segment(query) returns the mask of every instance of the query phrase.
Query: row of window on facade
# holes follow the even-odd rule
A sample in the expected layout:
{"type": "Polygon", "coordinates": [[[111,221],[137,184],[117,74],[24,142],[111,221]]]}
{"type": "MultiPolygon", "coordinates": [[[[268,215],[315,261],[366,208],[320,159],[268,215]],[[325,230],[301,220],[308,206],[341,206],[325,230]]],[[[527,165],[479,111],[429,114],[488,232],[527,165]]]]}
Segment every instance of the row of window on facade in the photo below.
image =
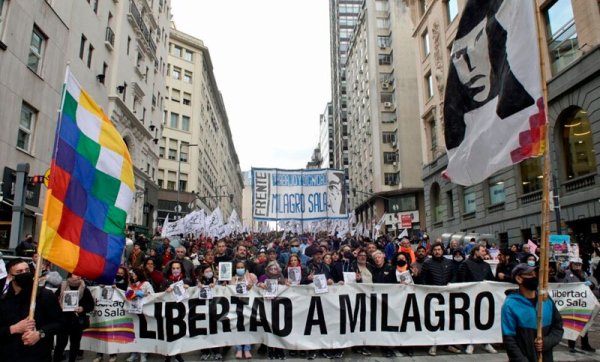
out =
{"type": "Polygon", "coordinates": [[[191,71],[186,70],[182,70],[182,68],[175,66],[174,65],[171,69],[171,65],[167,65],[167,75],[169,75],[175,80],[183,80],[185,83],[192,84],[192,80],[193,74],[191,71]]]}
{"type": "Polygon", "coordinates": [[[175,112],[169,112],[165,110],[164,115],[163,124],[169,127],[174,129],[178,129],[184,131],[190,131],[191,117],[186,115],[181,115],[175,112]],[[168,124],[167,122],[168,119],[168,124]]]}
{"type": "MultiPolygon", "coordinates": [[[[562,112],[555,129],[559,141],[557,153],[559,157],[559,173],[556,178],[564,184],[569,184],[596,175],[596,160],[590,122],[586,111],[577,107],[572,107],[562,112]]],[[[524,160],[518,165],[519,170],[520,194],[524,196],[540,193],[543,187],[543,157],[524,160]]],[[[440,185],[434,182],[430,191],[431,208],[434,222],[441,222],[443,218],[443,210],[448,211],[447,219],[454,218],[454,204],[452,190],[446,192],[446,206],[442,205],[440,185]]],[[[504,204],[505,200],[505,181],[504,176],[496,176],[489,178],[486,183],[487,206],[492,207],[504,204]]],[[[462,188],[462,200],[461,211],[468,216],[476,211],[476,186],[462,188]]],[[[587,183],[581,183],[582,186],[593,185],[594,181],[587,183]]],[[[578,189],[574,187],[565,189],[569,191],[578,189]]],[[[531,200],[541,199],[538,197],[531,200]]]]}

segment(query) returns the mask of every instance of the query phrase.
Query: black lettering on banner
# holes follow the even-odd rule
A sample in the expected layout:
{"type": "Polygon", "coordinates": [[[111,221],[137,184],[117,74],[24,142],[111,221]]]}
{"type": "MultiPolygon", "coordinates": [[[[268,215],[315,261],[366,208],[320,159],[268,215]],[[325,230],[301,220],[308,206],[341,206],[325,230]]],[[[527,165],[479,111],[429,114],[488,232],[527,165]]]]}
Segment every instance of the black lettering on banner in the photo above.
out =
{"type": "Polygon", "coordinates": [[[431,304],[433,299],[435,299],[438,301],[438,305],[444,305],[444,296],[440,293],[431,293],[426,295],[424,305],[425,315],[424,317],[425,327],[427,330],[432,332],[440,330],[444,330],[445,322],[445,316],[443,310],[437,310],[433,313],[437,318],[437,323],[438,324],[434,325],[431,320],[431,316],[433,308],[431,304]]]}
{"type": "Polygon", "coordinates": [[[186,324],[184,319],[186,315],[185,304],[178,302],[166,302],[165,305],[165,315],[167,331],[167,342],[171,342],[183,337],[186,335],[186,324]],[[177,329],[177,332],[174,330],[177,329]]]}
{"type": "Polygon", "coordinates": [[[485,292],[481,293],[477,295],[475,302],[475,327],[480,330],[488,330],[493,326],[494,322],[494,315],[495,305],[493,295],[491,292],[485,292]],[[484,298],[488,300],[487,311],[487,323],[483,324],[481,320],[482,303],[484,298]]]}
{"type": "Polygon", "coordinates": [[[160,340],[165,340],[164,334],[164,330],[163,309],[163,304],[161,301],[160,303],[156,303],[155,308],[155,318],[157,322],[157,339],[160,340]]]}
{"type": "Polygon", "coordinates": [[[463,325],[462,330],[470,330],[470,325],[468,311],[467,311],[470,305],[469,295],[465,293],[459,292],[461,293],[450,293],[449,310],[449,315],[450,321],[449,330],[456,330],[456,319],[457,315],[461,315],[463,320],[463,325]],[[460,308],[457,307],[457,300],[462,299],[462,304],[460,308]]]}
{"type": "Polygon", "coordinates": [[[360,321],[359,331],[363,332],[365,331],[366,309],[366,294],[362,293],[356,294],[355,301],[355,308],[353,311],[349,295],[339,295],[340,313],[340,334],[346,334],[346,314],[350,322],[350,332],[354,332],[358,321],[360,321]]]}
{"type": "Polygon", "coordinates": [[[288,336],[291,332],[293,327],[292,308],[292,304],[290,298],[279,298],[279,297],[272,300],[272,328],[273,332],[276,336],[283,337],[288,336]],[[283,327],[280,326],[280,306],[283,306],[284,310],[283,323],[284,323],[283,327]]]}
{"type": "Polygon", "coordinates": [[[220,321],[222,324],[222,332],[231,332],[230,320],[226,317],[229,312],[230,305],[228,299],[224,297],[214,297],[209,303],[209,328],[210,334],[218,334],[217,323],[220,321]],[[217,309],[220,304],[221,308],[221,312],[217,314],[217,309]]]}
{"type": "Polygon", "coordinates": [[[232,296],[231,299],[231,304],[236,305],[236,318],[237,316],[236,328],[238,332],[242,332],[245,331],[243,311],[245,305],[249,305],[249,298],[247,297],[242,297],[232,296]]]}
{"type": "Polygon", "coordinates": [[[326,335],[327,331],[321,298],[318,296],[312,296],[310,302],[308,314],[307,319],[305,326],[304,335],[311,335],[312,330],[312,326],[317,325],[319,326],[321,336],[322,335],[326,335]],[[315,310],[317,313],[316,320],[314,317],[315,310]]]}
{"type": "Polygon", "coordinates": [[[188,309],[189,307],[188,316],[188,321],[189,337],[195,337],[201,335],[207,335],[207,328],[200,328],[197,326],[197,322],[206,320],[206,313],[197,313],[197,307],[206,305],[206,299],[190,299],[188,302],[188,309]]]}
{"type": "Polygon", "coordinates": [[[370,313],[370,331],[372,332],[376,332],[377,330],[377,305],[378,299],[377,294],[373,293],[372,293],[370,297],[370,313]]]}
{"type": "Polygon", "coordinates": [[[401,324],[400,329],[401,332],[406,332],[408,322],[413,322],[415,331],[422,331],[421,321],[420,314],[417,303],[416,294],[412,293],[407,294],[407,299],[404,310],[401,324]]]}
{"type": "Polygon", "coordinates": [[[148,328],[146,319],[144,314],[138,314],[139,322],[139,334],[140,338],[156,339],[156,332],[154,331],[149,331],[148,328]]]}
{"type": "Polygon", "coordinates": [[[267,318],[264,303],[264,298],[255,298],[253,301],[250,319],[249,331],[256,332],[258,328],[258,326],[262,326],[265,333],[271,333],[271,329],[269,325],[269,322],[267,318]]]}
{"type": "Polygon", "coordinates": [[[395,326],[389,326],[388,323],[388,294],[382,294],[381,297],[381,305],[382,309],[381,316],[381,330],[385,332],[397,332],[399,327],[395,326]]]}

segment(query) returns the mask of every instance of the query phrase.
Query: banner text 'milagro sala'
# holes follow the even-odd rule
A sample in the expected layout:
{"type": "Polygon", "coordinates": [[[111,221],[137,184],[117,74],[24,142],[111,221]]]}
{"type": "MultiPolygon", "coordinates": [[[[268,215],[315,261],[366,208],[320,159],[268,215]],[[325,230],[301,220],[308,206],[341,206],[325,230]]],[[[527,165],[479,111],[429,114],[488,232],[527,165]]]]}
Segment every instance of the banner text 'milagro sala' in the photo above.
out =
{"type": "Polygon", "coordinates": [[[465,6],[453,45],[445,94],[444,108],[445,139],[448,158],[447,175],[454,184],[472,185],[482,181],[501,169],[531,157],[543,155],[546,126],[546,120],[542,95],[540,67],[535,16],[535,1],[488,0],[484,1],[469,0],[465,6]]]}
{"type": "Polygon", "coordinates": [[[125,243],[125,225],[127,213],[133,200],[134,179],[131,159],[126,145],[119,133],[101,109],[67,69],[63,101],[52,158],[51,171],[43,218],[39,248],[41,256],[69,272],[104,283],[112,284],[119,264],[125,243]]]}
{"type": "Polygon", "coordinates": [[[347,215],[344,185],[344,171],[329,169],[311,169],[289,170],[253,168],[252,173],[253,202],[252,207],[254,220],[310,220],[333,219],[347,219],[347,215]]]}

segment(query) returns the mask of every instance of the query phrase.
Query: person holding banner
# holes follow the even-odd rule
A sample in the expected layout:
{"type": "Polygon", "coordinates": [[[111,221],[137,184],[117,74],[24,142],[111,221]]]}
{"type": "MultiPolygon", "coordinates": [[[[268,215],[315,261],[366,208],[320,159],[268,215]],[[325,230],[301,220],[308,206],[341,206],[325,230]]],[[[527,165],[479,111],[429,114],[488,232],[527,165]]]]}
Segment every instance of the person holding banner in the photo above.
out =
{"type": "Polygon", "coordinates": [[[7,262],[6,270],[10,279],[9,289],[0,298],[0,343],[1,359],[8,361],[33,362],[50,362],[52,358],[53,337],[61,330],[63,324],[62,313],[57,299],[50,290],[43,288],[38,288],[36,300],[36,306],[33,319],[28,318],[34,278],[27,263],[20,257],[7,262]]]}
{"type": "MultiPolygon", "coordinates": [[[[267,279],[276,279],[279,285],[285,285],[286,281],[283,276],[281,267],[277,261],[270,261],[267,265],[265,270],[265,274],[261,275],[258,279],[257,286],[262,289],[267,290],[267,279]]],[[[285,350],[280,348],[272,347],[268,347],[268,359],[285,359],[285,350]]]]}
{"type": "MultiPolygon", "coordinates": [[[[154,290],[151,284],[146,278],[142,270],[140,269],[131,269],[129,278],[130,284],[125,294],[127,301],[141,301],[144,297],[154,293],[154,290]]],[[[139,358],[140,362],[147,362],[147,353],[140,353],[134,352],[125,360],[128,362],[133,362],[139,358]]]]}
{"type": "Polygon", "coordinates": [[[548,298],[543,302],[542,339],[537,339],[537,291],[539,281],[537,275],[536,268],[522,262],[513,268],[511,277],[519,286],[518,292],[509,293],[505,300],[501,312],[501,325],[503,341],[509,361],[524,361],[537,362],[538,354],[542,353],[543,361],[553,361],[552,349],[561,341],[564,332],[561,316],[552,299],[548,298]]]}
{"type": "MultiPolygon", "coordinates": [[[[239,260],[235,262],[235,269],[236,273],[231,280],[230,284],[235,285],[241,284],[245,284],[245,288],[246,294],[257,283],[257,279],[256,275],[248,270],[247,266],[247,262],[243,260],[239,260]]],[[[244,344],[242,345],[236,345],[235,347],[236,351],[235,355],[236,359],[252,359],[252,352],[251,354],[252,345],[248,344],[244,344]]]]}

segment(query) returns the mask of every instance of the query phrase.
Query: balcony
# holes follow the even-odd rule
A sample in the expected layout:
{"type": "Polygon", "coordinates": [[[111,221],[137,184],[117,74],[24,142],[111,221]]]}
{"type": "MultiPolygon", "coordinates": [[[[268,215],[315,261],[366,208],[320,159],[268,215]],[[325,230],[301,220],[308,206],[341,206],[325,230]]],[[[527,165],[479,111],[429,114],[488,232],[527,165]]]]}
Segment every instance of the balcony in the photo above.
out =
{"type": "Polygon", "coordinates": [[[595,174],[590,174],[588,175],[582,176],[568,181],[564,183],[565,189],[568,193],[576,191],[581,189],[590,187],[595,185],[595,174]]]}
{"type": "Polygon", "coordinates": [[[127,15],[129,21],[134,28],[138,33],[138,34],[144,41],[142,42],[146,51],[153,57],[156,58],[156,43],[153,41],[151,33],[147,26],[144,22],[140,12],[133,0],[130,0],[129,12],[127,15]]]}
{"type": "Polygon", "coordinates": [[[114,47],[115,35],[113,31],[110,27],[107,27],[105,33],[105,44],[111,51],[114,47]]]}

